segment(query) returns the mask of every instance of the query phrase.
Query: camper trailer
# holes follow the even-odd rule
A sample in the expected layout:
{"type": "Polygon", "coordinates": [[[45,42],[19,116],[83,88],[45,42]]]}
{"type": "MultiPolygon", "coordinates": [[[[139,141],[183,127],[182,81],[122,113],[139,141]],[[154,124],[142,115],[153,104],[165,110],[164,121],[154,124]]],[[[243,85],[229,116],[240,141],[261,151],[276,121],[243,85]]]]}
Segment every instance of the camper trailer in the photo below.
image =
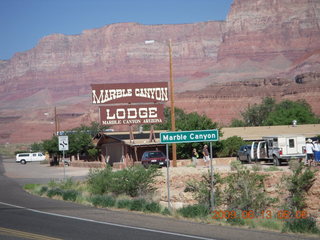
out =
{"type": "Polygon", "coordinates": [[[263,137],[261,141],[256,141],[252,142],[252,145],[250,155],[251,159],[258,161],[266,161],[273,162],[277,166],[281,165],[282,162],[287,162],[292,159],[301,159],[306,157],[305,148],[305,136],[297,135],[279,135],[275,136],[271,136],[263,137]]]}

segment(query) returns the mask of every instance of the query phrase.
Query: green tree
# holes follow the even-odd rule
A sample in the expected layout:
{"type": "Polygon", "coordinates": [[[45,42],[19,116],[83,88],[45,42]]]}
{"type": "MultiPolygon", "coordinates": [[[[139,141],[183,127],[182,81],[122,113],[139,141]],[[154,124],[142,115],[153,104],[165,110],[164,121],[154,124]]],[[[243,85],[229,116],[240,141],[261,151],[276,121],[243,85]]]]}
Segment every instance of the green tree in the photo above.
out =
{"type": "Polygon", "coordinates": [[[80,131],[88,133],[92,137],[93,137],[98,133],[103,131],[109,128],[108,126],[103,126],[96,122],[90,122],[92,123],[88,126],[84,125],[79,126],[81,127],[75,128],[74,127],[73,131],[80,131]]]}
{"type": "MultiPolygon", "coordinates": [[[[69,131],[65,131],[69,138],[69,150],[64,153],[74,155],[79,155],[84,154],[88,155],[91,159],[95,159],[98,154],[96,149],[95,151],[92,141],[92,137],[100,131],[106,129],[93,121],[90,126],[81,125],[81,127],[75,128],[69,131]]],[[[42,146],[43,144],[43,150],[47,151],[51,155],[61,155],[61,151],[59,151],[58,142],[58,136],[53,136],[51,139],[43,141],[42,146]]]]}
{"type": "Polygon", "coordinates": [[[231,127],[245,127],[246,125],[244,121],[239,119],[232,119],[230,126],[231,127]]]}
{"type": "MultiPolygon", "coordinates": [[[[175,115],[176,131],[200,130],[214,129],[218,129],[218,125],[205,115],[204,114],[200,115],[194,112],[190,113],[186,113],[181,109],[175,107],[175,115]]],[[[177,154],[178,158],[182,159],[191,158],[192,149],[195,148],[201,153],[201,150],[204,144],[205,143],[182,143],[177,145],[177,154]]],[[[171,119],[170,108],[166,107],[164,111],[165,120],[163,124],[159,124],[155,126],[155,129],[162,130],[166,130],[171,131],[171,119]]],[[[219,128],[219,130],[219,137],[223,136],[219,128]]],[[[214,144],[215,150],[218,145],[214,144]]]]}
{"type": "Polygon", "coordinates": [[[227,140],[222,140],[221,143],[222,144],[221,149],[218,153],[218,157],[227,157],[236,156],[237,152],[241,146],[246,144],[246,143],[241,137],[235,136],[233,136],[226,139],[227,140]]]}
{"type": "Polygon", "coordinates": [[[265,97],[267,98],[264,98],[261,104],[254,104],[253,106],[249,106],[247,110],[246,111],[241,113],[242,117],[243,117],[243,121],[246,125],[247,126],[258,126],[265,125],[264,122],[268,116],[274,109],[276,104],[274,99],[269,97],[265,97]]]}
{"type": "Polygon", "coordinates": [[[88,150],[92,148],[93,148],[92,139],[91,135],[87,132],[82,130],[76,130],[75,132],[73,131],[67,135],[69,135],[69,149],[68,153],[72,155],[84,154],[88,154],[88,150]]]}
{"type": "Polygon", "coordinates": [[[41,142],[37,143],[36,141],[35,143],[31,144],[31,151],[34,152],[43,152],[44,150],[43,143],[41,142]]]}
{"type": "Polygon", "coordinates": [[[307,102],[303,100],[299,100],[295,102],[289,100],[285,100],[280,103],[276,105],[274,110],[269,114],[265,121],[265,125],[288,125],[292,124],[292,121],[296,119],[299,124],[310,124],[319,123],[319,120],[312,111],[311,107],[310,106],[307,102]]]}
{"type": "Polygon", "coordinates": [[[312,110],[310,106],[306,101],[302,100],[295,101],[285,100],[277,104],[273,98],[268,97],[264,98],[261,104],[255,104],[248,107],[245,111],[241,113],[243,120],[235,119],[232,120],[231,127],[254,126],[287,125],[291,125],[293,120],[297,120],[301,124],[309,124],[320,123],[320,118],[316,117],[312,110]]]}
{"type": "Polygon", "coordinates": [[[52,138],[48,140],[44,140],[43,143],[43,149],[49,153],[51,155],[60,155],[60,152],[58,146],[58,138],[57,136],[53,136],[52,138]]]}

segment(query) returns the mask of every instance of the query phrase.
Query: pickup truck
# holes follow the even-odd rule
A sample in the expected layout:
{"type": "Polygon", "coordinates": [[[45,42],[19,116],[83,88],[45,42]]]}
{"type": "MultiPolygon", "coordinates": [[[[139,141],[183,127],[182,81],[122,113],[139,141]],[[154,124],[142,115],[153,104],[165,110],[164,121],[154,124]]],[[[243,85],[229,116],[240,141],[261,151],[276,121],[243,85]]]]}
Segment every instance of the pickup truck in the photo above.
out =
{"type": "Polygon", "coordinates": [[[293,159],[301,159],[306,157],[305,147],[306,145],[305,136],[291,135],[277,135],[275,136],[271,136],[263,137],[261,141],[256,141],[252,142],[252,145],[250,155],[252,160],[259,161],[264,161],[273,162],[277,166],[281,165],[282,162],[287,162],[293,159]]]}

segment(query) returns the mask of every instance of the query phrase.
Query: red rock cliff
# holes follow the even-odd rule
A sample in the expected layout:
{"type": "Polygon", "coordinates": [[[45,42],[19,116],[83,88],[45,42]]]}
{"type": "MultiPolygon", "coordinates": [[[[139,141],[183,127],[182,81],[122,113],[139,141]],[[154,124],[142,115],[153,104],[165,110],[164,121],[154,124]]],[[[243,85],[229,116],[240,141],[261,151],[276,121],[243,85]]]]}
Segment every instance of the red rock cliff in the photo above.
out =
{"type": "Polygon", "coordinates": [[[278,99],[289,98],[293,100],[303,98],[309,102],[316,113],[320,114],[318,103],[320,99],[319,78],[312,78],[312,82],[299,86],[293,81],[296,75],[306,73],[319,73],[320,65],[320,0],[235,0],[225,22],[210,22],[174,25],[143,25],[135,23],[123,23],[108,25],[98,29],[86,30],[80,35],[53,34],[45,37],[31,50],[15,54],[12,59],[0,62],[0,142],[29,142],[49,137],[52,133],[52,125],[48,125],[53,118],[43,114],[52,112],[53,106],[58,106],[59,113],[66,116],[61,123],[61,129],[76,127],[81,123],[87,124],[93,120],[97,120],[97,109],[90,105],[90,84],[95,83],[162,81],[167,81],[169,77],[169,55],[167,41],[172,39],[173,57],[173,69],[176,92],[182,93],[177,98],[177,106],[189,111],[195,111],[208,114],[213,120],[226,124],[234,117],[238,117],[240,112],[248,103],[259,102],[263,96],[274,96],[278,99]],[[280,77],[284,85],[280,89],[277,85],[261,83],[262,79],[276,79],[280,77]],[[19,134],[18,129],[24,129],[23,135],[19,134]]]}
{"type": "Polygon", "coordinates": [[[317,0],[253,0],[235,0],[228,15],[226,23],[226,32],[223,37],[223,42],[219,48],[219,61],[228,57],[235,58],[248,58],[257,61],[263,61],[267,58],[274,58],[278,56],[283,56],[291,61],[295,61],[303,55],[310,53],[320,48],[320,2],[317,0]]]}

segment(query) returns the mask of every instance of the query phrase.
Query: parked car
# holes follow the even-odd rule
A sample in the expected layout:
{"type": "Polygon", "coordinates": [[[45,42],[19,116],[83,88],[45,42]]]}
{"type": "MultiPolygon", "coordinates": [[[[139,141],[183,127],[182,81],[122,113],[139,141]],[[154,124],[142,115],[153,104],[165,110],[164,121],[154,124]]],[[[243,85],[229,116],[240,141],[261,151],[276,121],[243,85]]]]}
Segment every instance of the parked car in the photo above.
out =
{"type": "Polygon", "coordinates": [[[142,157],[141,162],[144,167],[148,167],[149,165],[153,165],[153,164],[157,165],[161,167],[163,166],[167,166],[166,157],[164,153],[160,151],[147,151],[143,153],[142,157]]]}
{"type": "Polygon", "coordinates": [[[253,162],[252,161],[251,154],[250,156],[251,150],[251,145],[244,145],[242,146],[241,146],[237,153],[237,160],[242,161],[247,161],[249,163],[253,162]]]}
{"type": "Polygon", "coordinates": [[[40,152],[36,152],[38,153],[20,153],[16,155],[16,162],[23,164],[26,164],[28,162],[32,162],[41,161],[45,160],[45,155],[44,155],[40,152]]]}

